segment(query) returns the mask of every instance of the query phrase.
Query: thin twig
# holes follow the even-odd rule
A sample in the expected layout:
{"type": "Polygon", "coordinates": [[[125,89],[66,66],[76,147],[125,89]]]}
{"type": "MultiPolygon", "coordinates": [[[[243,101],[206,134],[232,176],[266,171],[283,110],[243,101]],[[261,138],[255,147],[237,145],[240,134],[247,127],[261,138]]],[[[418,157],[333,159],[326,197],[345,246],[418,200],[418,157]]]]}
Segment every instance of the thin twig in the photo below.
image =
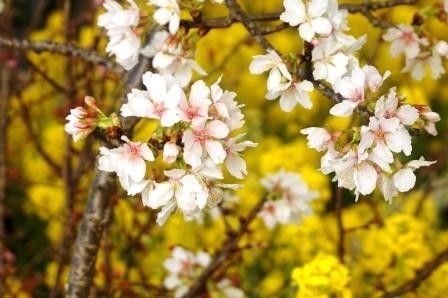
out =
{"type": "Polygon", "coordinates": [[[104,65],[108,69],[120,75],[124,73],[123,68],[108,58],[101,55],[95,51],[84,49],[77,46],[73,44],[58,43],[50,41],[32,41],[24,39],[23,40],[12,38],[0,37],[0,46],[8,47],[17,49],[26,50],[31,50],[38,53],[47,52],[64,55],[70,55],[74,57],[79,58],[91,63],[104,65]]]}
{"type": "Polygon", "coordinates": [[[201,293],[202,295],[206,289],[206,284],[208,279],[220,268],[222,264],[232,256],[232,254],[238,251],[238,244],[243,235],[247,233],[249,225],[256,217],[259,212],[262,208],[267,198],[262,198],[257,204],[241,222],[239,229],[235,233],[231,233],[220,249],[216,252],[212,260],[208,266],[204,269],[200,275],[194,282],[190,287],[187,293],[182,296],[182,298],[193,298],[200,297],[201,293]]]}
{"type": "Polygon", "coordinates": [[[441,252],[433,259],[424,264],[420,269],[416,271],[415,277],[409,280],[400,286],[390,291],[386,291],[381,298],[390,298],[399,297],[406,293],[416,290],[420,285],[424,281],[438,268],[446,262],[448,261],[448,249],[441,252]]]}

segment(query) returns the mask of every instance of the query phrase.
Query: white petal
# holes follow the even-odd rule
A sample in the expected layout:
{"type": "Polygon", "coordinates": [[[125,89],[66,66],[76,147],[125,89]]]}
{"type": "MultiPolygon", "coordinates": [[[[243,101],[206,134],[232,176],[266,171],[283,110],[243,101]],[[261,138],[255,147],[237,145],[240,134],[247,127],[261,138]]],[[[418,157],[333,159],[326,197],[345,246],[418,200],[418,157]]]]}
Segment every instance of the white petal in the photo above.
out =
{"type": "Polygon", "coordinates": [[[206,149],[213,162],[217,164],[223,163],[226,157],[226,152],[223,147],[223,146],[220,142],[211,140],[206,140],[205,145],[206,149]]]}
{"type": "Polygon", "coordinates": [[[394,186],[401,192],[406,192],[413,188],[415,184],[416,180],[416,177],[412,170],[412,169],[405,167],[394,174],[393,179],[394,186]]]}

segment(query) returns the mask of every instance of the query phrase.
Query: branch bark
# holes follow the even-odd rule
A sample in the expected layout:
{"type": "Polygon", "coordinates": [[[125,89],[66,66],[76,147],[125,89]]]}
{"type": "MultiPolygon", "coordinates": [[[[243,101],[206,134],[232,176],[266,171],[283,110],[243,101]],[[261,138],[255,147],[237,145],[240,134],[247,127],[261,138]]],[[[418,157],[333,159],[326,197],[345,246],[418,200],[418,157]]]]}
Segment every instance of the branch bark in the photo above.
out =
{"type": "Polygon", "coordinates": [[[96,64],[104,65],[108,69],[120,75],[124,73],[124,69],[113,61],[108,58],[101,55],[95,51],[84,49],[77,46],[73,44],[68,44],[58,43],[50,41],[32,41],[24,39],[18,39],[12,38],[0,37],[0,46],[23,50],[31,50],[38,53],[49,52],[58,54],[63,55],[70,55],[74,57],[79,58],[91,63],[96,64]]]}
{"type": "Polygon", "coordinates": [[[256,217],[262,208],[267,198],[262,198],[254,207],[249,213],[246,218],[241,221],[240,228],[236,232],[230,233],[228,238],[223,244],[220,250],[216,252],[210,264],[205,268],[201,274],[196,280],[190,287],[187,293],[182,296],[182,298],[194,298],[198,297],[205,292],[207,280],[222,266],[222,264],[232,256],[232,254],[238,250],[238,244],[243,235],[247,232],[250,224],[256,217]]]}
{"type": "Polygon", "coordinates": [[[448,261],[448,248],[438,254],[434,259],[428,262],[421,268],[417,270],[416,274],[414,278],[406,282],[400,286],[390,291],[386,291],[381,298],[390,298],[399,297],[404,294],[415,290],[419,287],[422,282],[429,278],[432,273],[443,264],[448,261]]]}
{"type": "MultiPolygon", "coordinates": [[[[74,246],[74,251],[72,256],[66,297],[77,297],[79,298],[88,297],[89,292],[95,272],[95,263],[103,232],[108,223],[108,220],[112,211],[110,203],[110,198],[116,192],[115,174],[103,172],[96,168],[94,182],[92,183],[87,200],[87,205],[82,219],[80,223],[74,246]]],[[[134,88],[140,84],[142,75],[149,68],[149,59],[143,58],[140,62],[129,74],[127,80],[127,89],[134,88]]],[[[129,134],[137,122],[137,119],[122,119],[123,129],[129,134]]],[[[122,102],[126,102],[126,96],[123,96],[122,102]]]]}

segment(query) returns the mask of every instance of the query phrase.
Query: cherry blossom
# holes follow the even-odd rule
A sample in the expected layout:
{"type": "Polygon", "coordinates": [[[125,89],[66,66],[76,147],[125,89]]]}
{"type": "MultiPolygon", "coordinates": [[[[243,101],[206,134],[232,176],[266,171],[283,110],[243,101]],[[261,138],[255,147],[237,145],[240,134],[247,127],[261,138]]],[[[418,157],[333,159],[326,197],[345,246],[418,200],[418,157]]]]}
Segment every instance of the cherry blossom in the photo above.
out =
{"type": "Polygon", "coordinates": [[[174,143],[172,142],[168,142],[164,145],[163,154],[163,160],[167,163],[172,163],[176,161],[178,156],[179,156],[180,151],[180,147],[174,143]]]}
{"type": "Polygon", "coordinates": [[[153,16],[155,21],[160,25],[164,25],[168,24],[169,30],[171,34],[175,34],[178,31],[180,23],[180,8],[177,0],[149,0],[149,4],[154,5],[158,7],[153,16]]]}
{"type": "Polygon", "coordinates": [[[284,22],[289,23],[290,26],[299,26],[299,34],[304,40],[309,42],[318,34],[325,36],[330,34],[332,30],[332,24],[326,15],[329,4],[329,0],[311,0],[307,6],[300,0],[284,0],[283,4],[286,10],[281,14],[280,19],[284,22]]]}
{"type": "Polygon", "coordinates": [[[278,223],[282,224],[293,223],[299,223],[302,219],[302,217],[312,213],[310,202],[316,198],[319,193],[312,191],[310,191],[307,185],[298,174],[281,170],[281,171],[266,177],[261,180],[261,184],[265,187],[268,193],[274,196],[275,201],[267,201],[264,205],[259,215],[264,221],[269,228],[273,228],[278,223]]]}
{"type": "Polygon", "coordinates": [[[96,114],[93,115],[86,110],[82,107],[77,107],[70,110],[70,114],[65,118],[69,122],[64,126],[65,130],[68,134],[72,135],[74,141],[76,142],[84,138],[92,132],[94,131],[97,126],[96,114]]]}
{"type": "Polygon", "coordinates": [[[153,67],[160,71],[163,74],[172,74],[177,80],[181,87],[185,87],[191,80],[193,70],[202,75],[208,74],[192,59],[193,53],[187,50],[183,38],[179,37],[175,35],[171,35],[167,32],[162,30],[155,33],[148,45],[141,50],[141,54],[150,58],[153,58],[152,63],[153,67]]]}
{"type": "Polygon", "coordinates": [[[383,96],[376,102],[375,109],[375,116],[378,118],[392,119],[395,118],[399,120],[403,125],[412,125],[416,122],[419,117],[419,113],[417,109],[408,104],[400,105],[399,107],[399,100],[397,96],[395,88],[391,88],[388,94],[383,96]]]}
{"type": "Polygon", "coordinates": [[[128,103],[123,105],[121,108],[121,114],[125,117],[135,116],[140,117],[145,117],[153,119],[159,119],[162,126],[169,127],[180,121],[180,116],[178,112],[178,104],[184,96],[182,89],[177,85],[170,86],[170,82],[160,75],[149,72],[146,72],[143,76],[143,83],[146,87],[148,92],[135,89],[128,95],[128,103]]]}
{"type": "Polygon", "coordinates": [[[401,72],[410,72],[413,79],[418,80],[422,80],[426,73],[426,69],[429,68],[433,79],[440,79],[441,75],[445,73],[445,67],[444,69],[442,58],[434,48],[432,52],[425,52],[416,57],[407,59],[404,67],[401,72]]]}
{"type": "Polygon", "coordinates": [[[246,174],[247,176],[246,162],[241,156],[241,152],[245,150],[248,147],[255,147],[258,145],[250,141],[245,141],[238,143],[236,142],[244,136],[244,134],[237,136],[233,138],[230,138],[226,141],[224,146],[226,153],[225,165],[230,174],[236,178],[243,179],[246,174]]]}
{"type": "Polygon", "coordinates": [[[425,161],[423,157],[418,160],[413,160],[407,163],[404,167],[400,169],[394,174],[392,179],[395,186],[399,192],[406,192],[413,188],[415,184],[416,180],[416,175],[415,177],[414,171],[420,168],[420,167],[424,167],[429,166],[437,162],[435,161],[425,161]]]}
{"type": "Polygon", "coordinates": [[[138,25],[140,17],[140,12],[138,7],[133,0],[127,0],[129,6],[126,10],[117,2],[113,0],[105,0],[103,5],[107,12],[103,14],[98,17],[98,25],[105,28],[109,30],[114,28],[121,27],[135,27],[138,25]]]}
{"type": "Polygon", "coordinates": [[[241,128],[244,124],[244,116],[240,108],[244,106],[239,104],[235,99],[236,93],[224,90],[219,86],[221,79],[220,77],[210,88],[211,92],[212,105],[211,106],[211,113],[215,118],[219,118],[228,125],[229,129],[233,130],[241,128]]]}
{"type": "Polygon", "coordinates": [[[312,52],[313,70],[313,77],[318,80],[325,80],[331,83],[342,77],[348,70],[350,57],[345,52],[341,50],[341,46],[330,39],[325,40],[321,41],[314,47],[312,52]]]}
{"type": "Polygon", "coordinates": [[[214,120],[207,123],[197,123],[192,125],[191,129],[185,131],[181,142],[184,144],[184,159],[186,163],[194,167],[198,166],[202,163],[202,159],[205,152],[212,159],[214,163],[218,164],[223,163],[226,157],[226,153],[220,140],[224,139],[229,134],[229,128],[221,120],[214,120]]]}
{"type": "Polygon", "coordinates": [[[172,212],[173,212],[177,206],[186,217],[191,216],[206,206],[208,194],[207,188],[197,180],[195,176],[191,174],[187,174],[185,170],[179,169],[173,169],[164,171],[169,180],[154,184],[154,189],[145,196],[144,204],[153,209],[158,209],[162,207],[161,211],[158,213],[157,222],[160,225],[164,224],[172,212]]]}
{"type": "Polygon", "coordinates": [[[309,148],[312,148],[320,152],[321,152],[327,149],[332,139],[332,137],[331,133],[327,130],[323,128],[315,127],[310,127],[308,128],[302,129],[300,132],[305,135],[307,135],[308,145],[309,148]]]}
{"type": "Polygon", "coordinates": [[[313,84],[309,80],[305,80],[300,82],[295,82],[291,81],[283,86],[281,89],[278,89],[274,92],[269,92],[266,96],[267,100],[272,100],[280,97],[280,106],[283,111],[288,112],[292,111],[297,104],[299,104],[306,109],[311,109],[313,105],[310,99],[309,93],[314,90],[313,84]]]}
{"type": "Polygon", "coordinates": [[[105,50],[112,55],[115,55],[117,62],[127,70],[129,70],[137,64],[140,48],[140,39],[136,34],[133,29],[138,25],[140,12],[134,1],[128,0],[129,8],[124,10],[122,6],[113,0],[106,0],[103,4],[107,11],[107,12],[99,16],[98,21],[98,25],[106,29],[109,41],[105,50]]]}
{"type": "Polygon", "coordinates": [[[274,91],[282,88],[281,86],[287,81],[291,81],[291,75],[288,70],[281,58],[276,52],[272,50],[268,50],[268,53],[265,55],[261,55],[255,56],[249,67],[250,72],[253,74],[261,74],[269,70],[269,74],[267,82],[267,87],[268,91],[274,91]]]}
{"type": "Polygon", "coordinates": [[[174,290],[174,297],[181,297],[187,292],[189,283],[191,283],[197,275],[198,269],[206,267],[210,263],[211,259],[209,254],[205,252],[199,252],[196,254],[179,246],[177,246],[172,249],[171,257],[165,260],[163,265],[169,274],[164,280],[164,286],[170,290],[174,290]]]}
{"type": "Polygon", "coordinates": [[[120,179],[120,181],[124,189],[128,189],[135,183],[141,182],[144,178],[146,170],[146,161],[154,161],[155,159],[153,153],[147,144],[143,144],[139,142],[131,142],[126,136],[122,136],[122,140],[126,143],[117,148],[111,149],[104,147],[100,147],[100,155],[98,163],[98,168],[103,171],[108,172],[115,172],[120,179]]]}
{"type": "Polygon", "coordinates": [[[417,57],[419,54],[421,49],[420,48],[421,45],[425,46],[428,45],[428,40],[424,38],[419,38],[415,32],[413,27],[405,24],[400,24],[397,28],[393,27],[389,28],[385,35],[383,35],[383,39],[387,41],[391,42],[390,50],[392,57],[397,57],[400,53],[404,52],[407,58],[410,59],[417,57]]]}
{"type": "Polygon", "coordinates": [[[435,123],[441,120],[440,116],[438,113],[434,112],[427,106],[416,106],[419,111],[419,113],[420,117],[424,123],[424,128],[427,132],[428,133],[434,136],[436,136],[438,133],[436,128],[435,123]]]}
{"type": "Polygon", "coordinates": [[[200,80],[195,82],[192,86],[190,90],[190,94],[187,101],[186,96],[182,96],[179,102],[178,112],[182,121],[191,122],[194,126],[205,122],[208,118],[208,114],[210,106],[213,103],[210,99],[210,90],[207,86],[204,81],[200,80]]]}

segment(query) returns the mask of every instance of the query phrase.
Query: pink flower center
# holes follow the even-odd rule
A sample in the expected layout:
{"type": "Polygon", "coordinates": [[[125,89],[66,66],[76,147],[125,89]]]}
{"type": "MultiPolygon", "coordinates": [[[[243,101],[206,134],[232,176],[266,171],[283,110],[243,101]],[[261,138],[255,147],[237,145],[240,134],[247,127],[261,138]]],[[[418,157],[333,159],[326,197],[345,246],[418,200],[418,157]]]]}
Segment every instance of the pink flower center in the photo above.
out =
{"type": "Polygon", "coordinates": [[[199,107],[198,109],[198,107],[194,107],[189,105],[185,111],[186,114],[188,119],[191,120],[197,116],[198,114],[199,107]]]}
{"type": "Polygon", "coordinates": [[[380,140],[384,138],[385,133],[381,130],[379,130],[375,132],[375,137],[380,140]]]}
{"type": "Polygon", "coordinates": [[[162,104],[156,104],[154,107],[154,112],[157,116],[161,117],[162,115],[166,110],[165,106],[162,104]]]}
{"type": "Polygon", "coordinates": [[[407,44],[408,44],[414,41],[413,32],[403,32],[401,39],[407,44]]]}
{"type": "Polygon", "coordinates": [[[209,137],[207,131],[204,129],[200,129],[202,130],[195,130],[194,133],[195,141],[200,143],[204,143],[209,137]]]}
{"type": "Polygon", "coordinates": [[[274,214],[275,212],[275,205],[273,204],[267,204],[265,208],[265,211],[270,214],[274,214]]]}
{"type": "Polygon", "coordinates": [[[126,152],[127,152],[131,160],[132,159],[136,159],[140,157],[140,147],[136,145],[132,144],[128,144],[126,148],[126,152]]]}

